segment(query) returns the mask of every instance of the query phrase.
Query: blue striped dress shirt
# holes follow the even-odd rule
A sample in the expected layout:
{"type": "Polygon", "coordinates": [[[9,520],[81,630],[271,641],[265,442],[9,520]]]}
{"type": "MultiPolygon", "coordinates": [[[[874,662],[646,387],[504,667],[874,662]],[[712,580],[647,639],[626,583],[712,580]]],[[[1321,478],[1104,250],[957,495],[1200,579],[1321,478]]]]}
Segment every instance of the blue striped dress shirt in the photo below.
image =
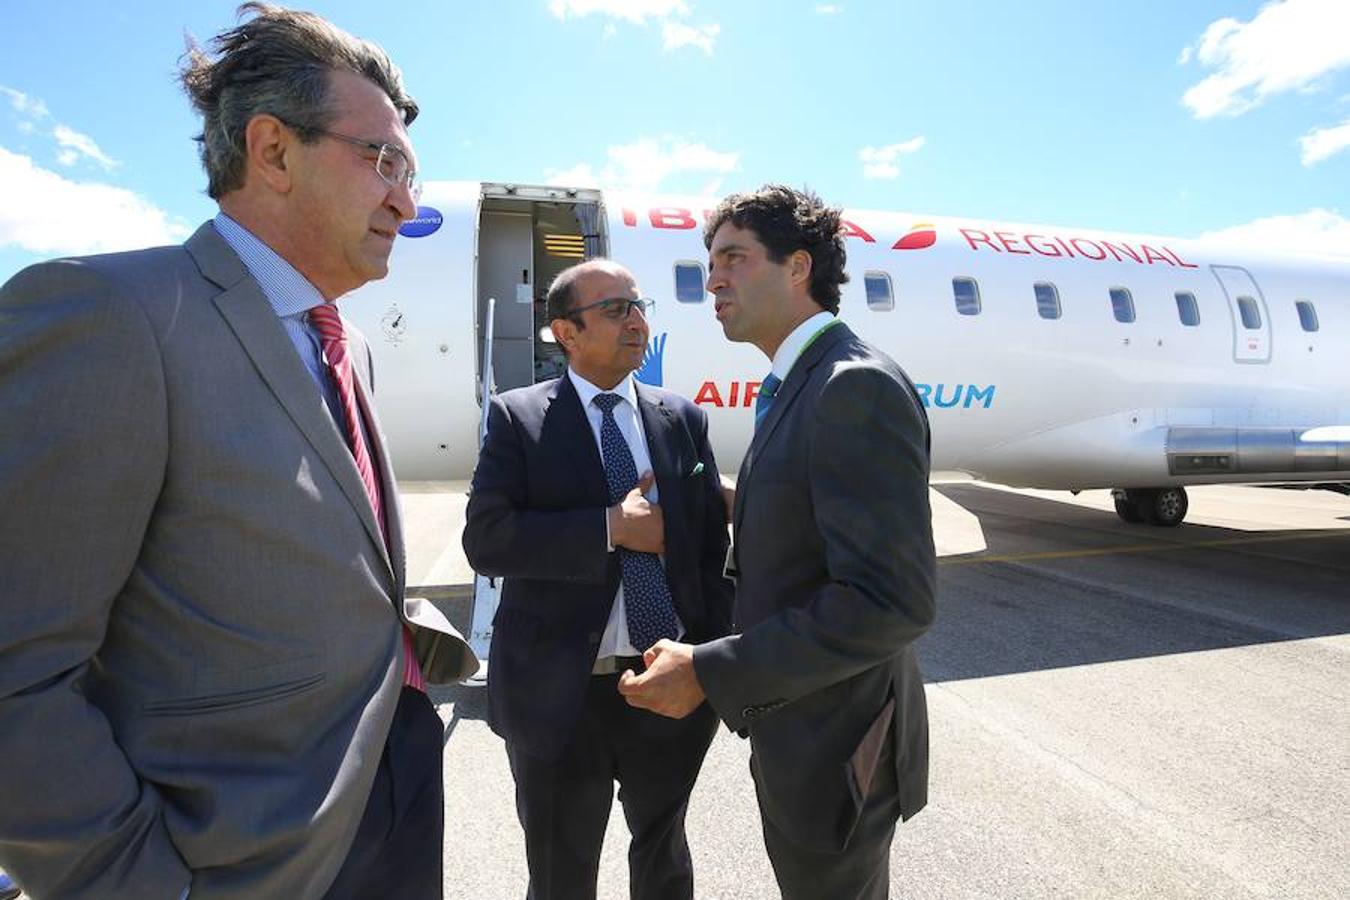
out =
{"type": "Polygon", "coordinates": [[[323,358],[318,333],[309,323],[307,313],[309,309],[325,302],[319,291],[289,263],[235,220],[221,211],[212,221],[216,231],[236,253],[262,290],[323,397],[335,424],[343,421],[340,402],[323,358]]]}

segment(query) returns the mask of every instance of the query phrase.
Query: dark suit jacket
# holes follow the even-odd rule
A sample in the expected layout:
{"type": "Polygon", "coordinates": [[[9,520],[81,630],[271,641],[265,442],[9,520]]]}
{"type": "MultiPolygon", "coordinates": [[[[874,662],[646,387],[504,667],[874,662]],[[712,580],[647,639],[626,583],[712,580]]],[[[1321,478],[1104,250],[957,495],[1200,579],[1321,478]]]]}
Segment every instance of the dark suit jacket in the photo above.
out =
{"type": "MultiPolygon", "coordinates": [[[[473,479],[463,538],[467,559],[478,573],[505,578],[491,642],[488,682],[491,726],[496,733],[529,753],[553,759],[569,741],[620,581],[618,553],[607,553],[605,515],[609,497],[600,454],[575,388],[567,376],[495,396],[489,412],[488,433],[473,479]]],[[[691,402],[669,392],[637,383],[638,404],[664,516],[666,573],[676,610],[692,641],[708,640],[729,633],[733,587],[722,575],[728,536],[718,474],[707,436],[707,416],[691,402]]]]}
{"type": "Polygon", "coordinates": [[[429,680],[454,681],[476,670],[474,656],[430,603],[404,599],[403,538],[398,496],[369,393],[369,356],[358,334],[351,337],[359,400],[367,417],[386,503],[387,548],[342,434],[257,282],[208,222],[185,245],[50,263],[24,270],[0,289],[0,686],[0,859],[35,897],[178,897],[191,878],[193,900],[227,897],[321,897],[337,873],[361,818],[402,686],[400,620],[410,624],[429,680]]]}
{"type": "Polygon", "coordinates": [[[763,813],[796,843],[829,853],[846,848],[874,773],[880,742],[892,721],[902,816],[910,817],[926,803],[927,724],[924,688],[912,644],[934,620],[935,564],[927,490],[928,432],[925,414],[907,377],[890,359],[839,324],[822,333],[799,357],[750,445],[739,476],[732,526],[739,575],[735,619],[743,633],[695,648],[696,675],[717,713],[734,730],[749,732],[763,813]]]}

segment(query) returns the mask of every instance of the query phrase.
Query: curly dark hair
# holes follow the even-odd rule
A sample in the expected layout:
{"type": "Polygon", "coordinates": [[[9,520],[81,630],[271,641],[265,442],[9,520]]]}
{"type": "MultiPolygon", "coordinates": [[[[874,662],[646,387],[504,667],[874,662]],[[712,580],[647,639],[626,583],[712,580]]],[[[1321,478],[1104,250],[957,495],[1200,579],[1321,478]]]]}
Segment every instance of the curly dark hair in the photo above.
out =
{"type": "Polygon", "coordinates": [[[243,186],[246,154],[245,129],[255,115],[270,114],[298,129],[302,142],[312,143],[336,115],[328,104],[330,72],[343,69],[366,78],[384,90],[409,126],[416,117],[420,108],[404,89],[401,73],[380,46],[353,36],[313,13],[287,9],[260,2],[248,2],[239,7],[238,15],[253,17],[211,39],[214,58],[189,38],[189,47],[179,76],[192,104],[203,117],[203,132],[198,137],[201,158],[208,177],[208,195],[215,200],[243,186]]]}
{"type": "Polygon", "coordinates": [[[766,184],[753,193],[733,194],[724,199],[712,213],[704,229],[704,244],[709,250],[716,232],[728,221],[738,228],[751,230],[765,246],[771,261],[781,263],[796,250],[805,250],[812,258],[810,293],[813,300],[826,311],[837,314],[840,302],[840,287],[850,280],[845,272],[846,254],[841,226],[841,210],[826,206],[817,194],[806,188],[799,190],[780,184],[766,184]]]}

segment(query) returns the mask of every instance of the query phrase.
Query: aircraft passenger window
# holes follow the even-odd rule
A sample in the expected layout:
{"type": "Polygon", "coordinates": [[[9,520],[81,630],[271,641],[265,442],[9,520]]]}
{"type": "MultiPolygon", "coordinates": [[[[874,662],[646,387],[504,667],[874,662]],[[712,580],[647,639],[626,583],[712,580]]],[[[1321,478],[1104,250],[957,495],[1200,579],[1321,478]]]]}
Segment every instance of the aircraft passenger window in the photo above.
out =
{"type": "Polygon", "coordinates": [[[1244,327],[1248,330],[1260,330],[1262,322],[1259,308],[1255,300],[1249,296],[1238,296],[1237,301],[1241,320],[1244,327]]]}
{"type": "Polygon", "coordinates": [[[1111,288],[1110,295],[1114,318],[1120,323],[1131,323],[1135,321],[1135,308],[1131,293],[1128,289],[1120,288],[1111,288]]]}
{"type": "Polygon", "coordinates": [[[981,311],[981,301],[977,282],[971,278],[959,277],[952,280],[956,310],[962,315],[978,315],[981,311]]]}
{"type": "Polygon", "coordinates": [[[1315,332],[1319,330],[1319,323],[1316,311],[1312,302],[1308,300],[1300,300],[1296,302],[1296,306],[1302,327],[1305,332],[1315,332]]]}
{"type": "Polygon", "coordinates": [[[683,303],[702,303],[706,295],[704,269],[701,263],[693,261],[682,260],[676,262],[674,266],[675,293],[677,301],[683,303]]]}
{"type": "Polygon", "coordinates": [[[1200,322],[1200,314],[1195,296],[1188,292],[1176,292],[1175,297],[1180,322],[1185,326],[1198,326],[1200,322]]]}
{"type": "Polygon", "coordinates": [[[871,309],[881,311],[888,311],[894,308],[894,297],[891,280],[889,274],[879,271],[869,271],[864,274],[864,282],[867,306],[871,309]]]}
{"type": "Polygon", "coordinates": [[[1059,295],[1056,287],[1049,283],[1035,283],[1034,289],[1039,315],[1045,319],[1060,319],[1062,312],[1059,295]]]}

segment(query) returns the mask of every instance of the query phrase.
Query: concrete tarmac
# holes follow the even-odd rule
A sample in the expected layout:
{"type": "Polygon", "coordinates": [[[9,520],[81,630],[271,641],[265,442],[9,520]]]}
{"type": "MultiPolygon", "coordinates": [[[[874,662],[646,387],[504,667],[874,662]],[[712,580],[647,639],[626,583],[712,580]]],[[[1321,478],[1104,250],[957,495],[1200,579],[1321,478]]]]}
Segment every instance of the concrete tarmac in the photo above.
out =
{"type": "MultiPolygon", "coordinates": [[[[930,805],[897,831],[891,858],[891,897],[928,898],[1350,898],[1350,498],[1325,492],[1218,486],[1191,489],[1191,514],[1177,530],[1122,523],[1104,490],[1078,496],[951,482],[933,490],[934,524],[940,552],[939,622],[920,642],[931,724],[930,805]]],[[[514,900],[526,895],[526,866],[504,749],[487,727],[482,688],[432,688],[445,730],[445,897],[514,900]]],[[[713,743],[690,804],[688,826],[699,898],[777,898],[760,833],[745,742],[723,729],[713,743]]],[[[402,497],[409,526],[409,582],[421,585],[467,633],[471,574],[459,548],[464,484],[410,485],[402,497]]],[[[626,825],[616,802],[602,857],[599,898],[627,898],[626,825]]]]}
{"type": "MultiPolygon", "coordinates": [[[[897,831],[892,854],[893,898],[1344,898],[1350,894],[1350,499],[1336,494],[1225,486],[1191,489],[1192,513],[1177,530],[1122,523],[1104,490],[1071,495],[957,483],[934,488],[935,530],[941,547],[939,621],[920,645],[930,704],[932,765],[930,806],[897,831]]],[[[486,725],[485,695],[479,688],[433,689],[446,727],[446,897],[522,898],[527,887],[524,856],[504,749],[486,725]]],[[[771,898],[779,896],[762,846],[745,742],[723,729],[715,740],[690,804],[688,826],[699,898],[771,898]]],[[[458,534],[452,507],[462,519],[462,485],[447,486],[405,499],[415,535],[412,563],[432,585],[452,583],[458,534]],[[432,540],[418,517],[433,519],[440,534],[432,540]]],[[[616,802],[603,853],[599,897],[627,898],[626,827],[616,802]]],[[[442,605],[467,629],[469,604],[450,593],[442,605]]]]}

